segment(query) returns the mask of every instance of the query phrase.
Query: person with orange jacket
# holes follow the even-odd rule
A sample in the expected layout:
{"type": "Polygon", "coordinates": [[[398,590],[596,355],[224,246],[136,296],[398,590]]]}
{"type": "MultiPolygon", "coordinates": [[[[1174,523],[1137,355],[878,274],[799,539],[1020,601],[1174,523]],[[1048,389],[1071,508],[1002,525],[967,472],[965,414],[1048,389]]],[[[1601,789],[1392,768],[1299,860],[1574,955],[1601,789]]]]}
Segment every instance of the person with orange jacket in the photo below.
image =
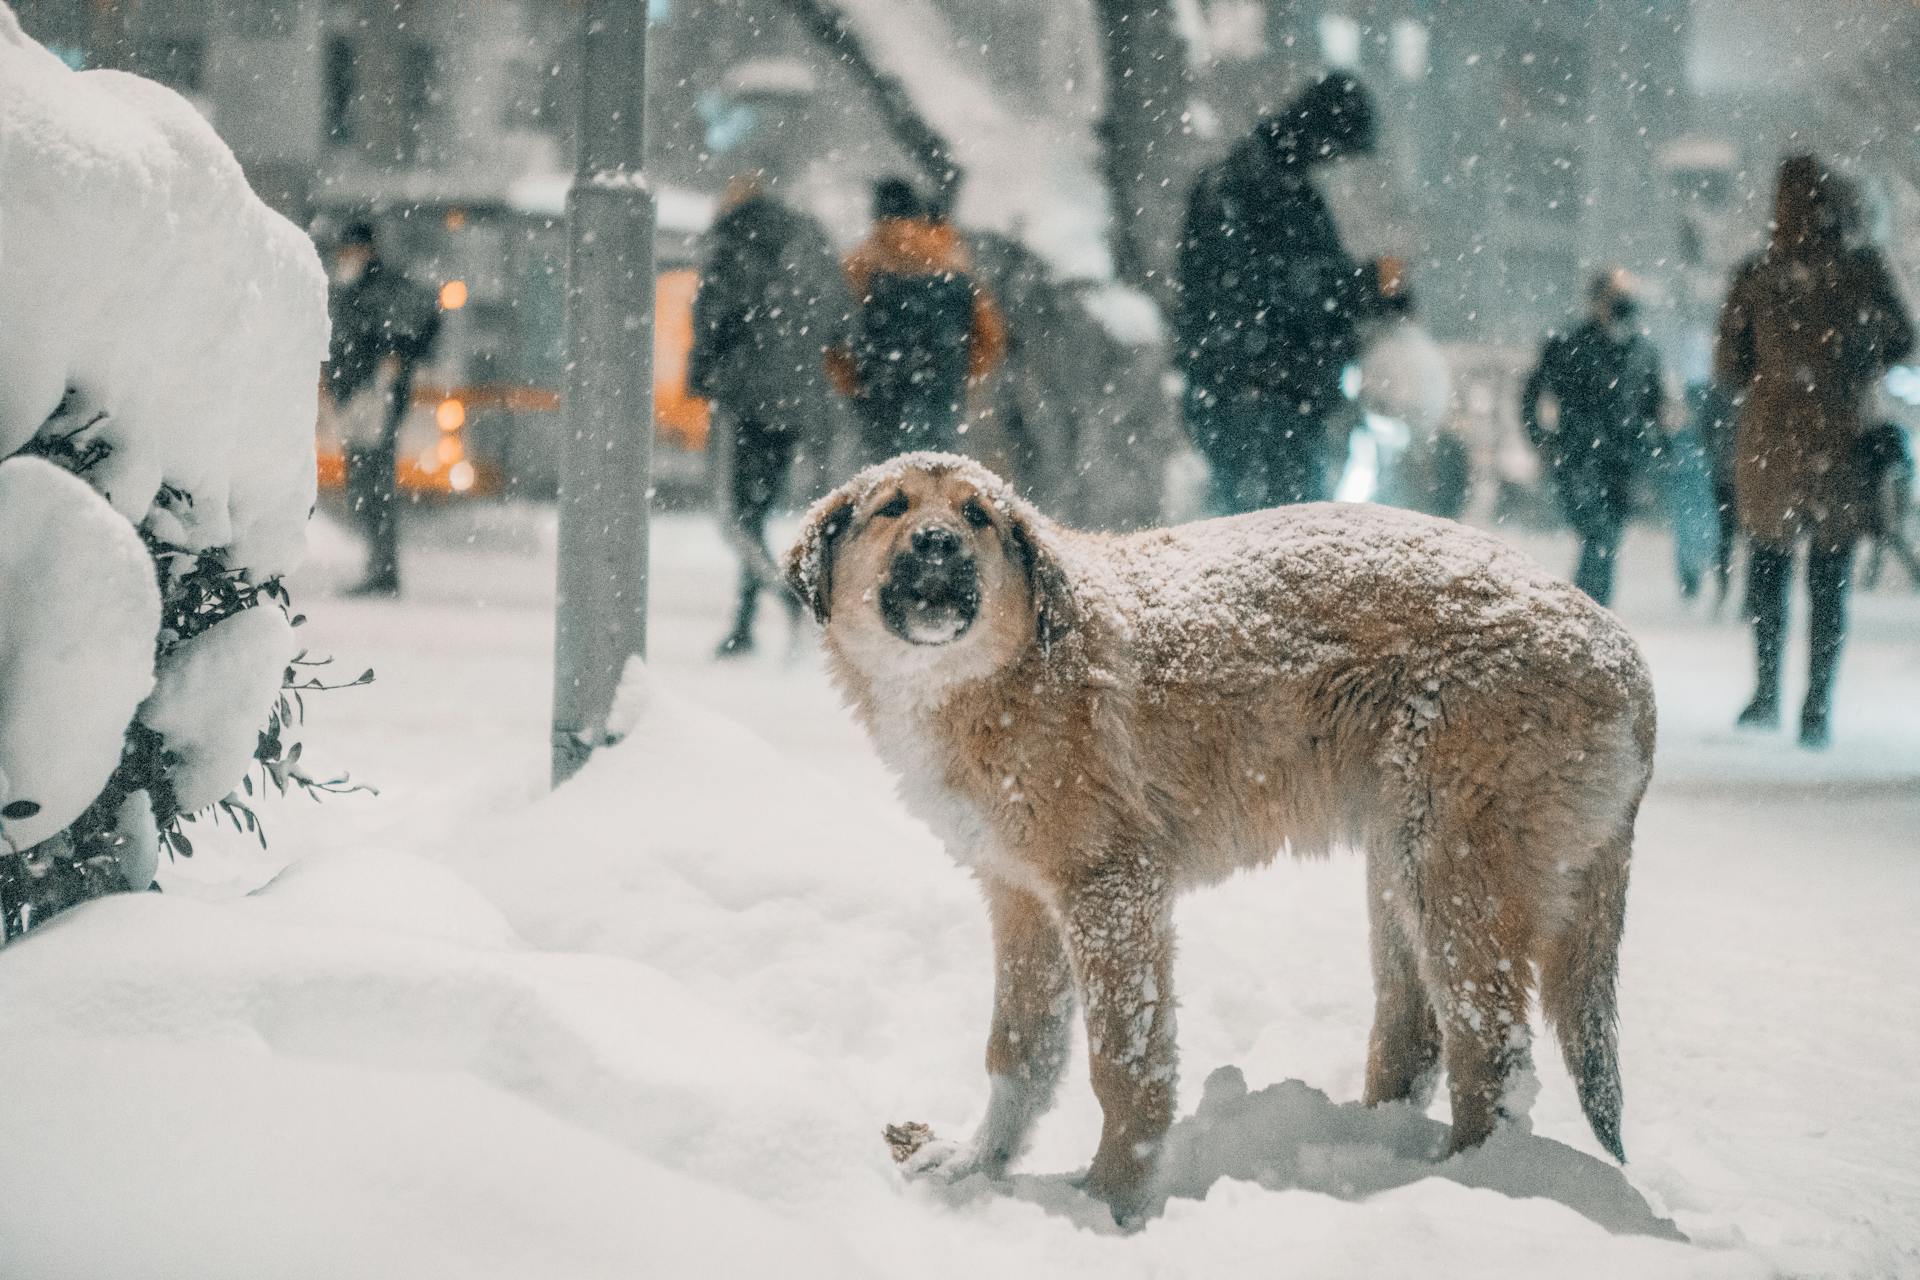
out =
{"type": "Polygon", "coordinates": [[[857,409],[867,462],[918,449],[953,450],[962,434],[967,389],[986,377],[1005,355],[1006,325],[992,297],[973,275],[970,254],[943,210],[922,198],[906,180],[892,176],[875,184],[873,231],[845,260],[844,269],[857,308],[851,341],[828,352],[828,371],[857,409]]]}

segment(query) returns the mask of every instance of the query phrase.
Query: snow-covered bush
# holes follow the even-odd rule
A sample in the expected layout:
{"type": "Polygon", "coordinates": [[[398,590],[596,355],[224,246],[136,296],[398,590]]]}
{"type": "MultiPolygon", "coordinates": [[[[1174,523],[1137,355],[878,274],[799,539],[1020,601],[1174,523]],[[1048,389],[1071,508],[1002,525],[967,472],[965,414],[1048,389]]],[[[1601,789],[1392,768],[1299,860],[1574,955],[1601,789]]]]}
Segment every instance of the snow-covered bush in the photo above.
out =
{"type": "Polygon", "coordinates": [[[271,784],[308,783],[288,731],[298,713],[283,690],[305,688],[282,575],[297,563],[314,497],[313,421],[326,337],[325,278],[306,236],[255,198],[231,153],[184,98],[139,77],[112,71],[74,72],[24,35],[9,7],[0,2],[0,645],[0,836],[6,844],[0,896],[9,934],[31,913],[120,883],[145,888],[161,843],[188,852],[178,821],[219,803],[243,827],[256,825],[244,802],[227,798],[258,758],[271,784]],[[26,881],[66,882],[60,892],[33,894],[26,881]]]}

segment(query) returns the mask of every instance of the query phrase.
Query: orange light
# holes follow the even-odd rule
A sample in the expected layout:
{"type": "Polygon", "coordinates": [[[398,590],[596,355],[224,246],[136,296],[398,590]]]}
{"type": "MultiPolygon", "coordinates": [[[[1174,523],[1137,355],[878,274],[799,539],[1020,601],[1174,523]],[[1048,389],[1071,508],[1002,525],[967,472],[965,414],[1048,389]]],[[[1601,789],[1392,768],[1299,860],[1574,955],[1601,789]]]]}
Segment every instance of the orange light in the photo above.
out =
{"type": "Polygon", "coordinates": [[[466,423],[466,409],[463,401],[457,398],[448,398],[442,400],[435,409],[435,417],[438,427],[444,432],[454,432],[460,430],[466,423]]]}
{"type": "Polygon", "coordinates": [[[439,295],[439,303],[443,310],[456,311],[464,307],[468,300],[468,287],[463,280],[451,280],[442,285],[439,295]]]}
{"type": "Polygon", "coordinates": [[[464,460],[464,450],[461,442],[457,436],[447,435],[440,439],[435,453],[438,465],[450,465],[464,460]]]}
{"type": "Polygon", "coordinates": [[[459,231],[467,225],[468,217],[464,209],[454,208],[447,211],[445,218],[445,226],[448,231],[459,231]]]}
{"type": "Polygon", "coordinates": [[[448,474],[448,485],[454,493],[465,493],[472,488],[477,478],[475,468],[471,462],[461,460],[451,467],[448,474]]]}

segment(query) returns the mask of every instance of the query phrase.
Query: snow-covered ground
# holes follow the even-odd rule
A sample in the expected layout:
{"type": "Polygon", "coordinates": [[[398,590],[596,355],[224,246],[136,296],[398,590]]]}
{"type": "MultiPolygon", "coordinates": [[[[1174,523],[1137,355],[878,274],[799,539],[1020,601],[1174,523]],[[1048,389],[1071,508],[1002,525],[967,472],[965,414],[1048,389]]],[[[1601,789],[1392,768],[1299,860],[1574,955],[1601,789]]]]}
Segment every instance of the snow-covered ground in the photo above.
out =
{"type": "MultiPolygon", "coordinates": [[[[1830,754],[1815,756],[1727,729],[1749,677],[1745,636],[1675,602],[1659,535],[1635,534],[1622,609],[1650,652],[1663,697],[1660,760],[1638,845],[1624,964],[1625,1174],[1600,1158],[1553,1055],[1543,1052],[1534,1127],[1446,1165],[1425,1158],[1432,1121],[1356,1108],[1370,1004],[1358,860],[1272,867],[1182,906],[1182,1115],[1173,1154],[1181,1193],[1143,1232],[1122,1237],[1066,1181],[1094,1148],[1099,1114],[1080,1071],[1012,1183],[941,1190],[901,1182],[879,1137],[884,1122],[914,1119],[961,1136],[983,1109],[988,935],[972,887],[910,819],[804,646],[788,654],[777,608],[762,623],[769,653],[734,665],[711,663],[733,572],[716,534],[694,516],[656,526],[654,659],[634,735],[556,796],[546,796],[552,527],[537,510],[474,506],[418,525],[402,604],[325,598],[356,569],[354,547],[328,524],[295,599],[312,618],[302,637],[375,685],[310,699],[309,763],[348,766],[382,794],[267,806],[273,852],[195,834],[197,858],[161,872],[168,892],[99,902],[33,935],[0,962],[10,1034],[0,1066],[0,1274],[41,1277],[537,1276],[1920,1275],[1920,596],[1889,590],[1860,599],[1830,754]]],[[[1540,537],[1528,542],[1557,565],[1571,545],[1540,537]]]]}

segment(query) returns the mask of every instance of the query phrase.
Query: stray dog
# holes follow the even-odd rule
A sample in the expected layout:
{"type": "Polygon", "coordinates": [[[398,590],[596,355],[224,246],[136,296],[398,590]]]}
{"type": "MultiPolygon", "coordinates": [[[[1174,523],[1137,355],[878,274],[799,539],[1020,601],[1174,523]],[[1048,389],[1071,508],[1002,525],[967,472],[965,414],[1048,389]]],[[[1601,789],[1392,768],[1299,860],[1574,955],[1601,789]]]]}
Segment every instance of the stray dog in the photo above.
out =
{"type": "Polygon", "coordinates": [[[1650,775],[1656,722],[1648,671],[1634,643],[1610,613],[1496,540],[1447,521],[1371,506],[1312,504],[1124,536],[1078,533],[1048,521],[991,473],[964,458],[921,452],[869,469],[813,506],[786,564],[789,582],[823,625],[830,667],[914,809],[983,885],[995,949],[995,997],[985,1059],[992,1089],[986,1119],[971,1144],[945,1153],[942,1174],[999,1173],[1019,1154],[1063,1071],[1075,995],[1082,1007],[1103,1132],[1085,1184],[1124,1220],[1147,1206],[1155,1154],[1174,1117],[1176,1066],[1172,907],[1178,892],[1272,860],[1351,844],[1366,851],[1376,1003],[1364,1088],[1367,1103],[1424,1098],[1444,1064],[1452,1098],[1451,1149],[1473,1147],[1524,1097],[1531,1063],[1527,1004],[1535,979],[1598,1142],[1623,1160],[1614,989],[1634,820],[1650,775]]]}

